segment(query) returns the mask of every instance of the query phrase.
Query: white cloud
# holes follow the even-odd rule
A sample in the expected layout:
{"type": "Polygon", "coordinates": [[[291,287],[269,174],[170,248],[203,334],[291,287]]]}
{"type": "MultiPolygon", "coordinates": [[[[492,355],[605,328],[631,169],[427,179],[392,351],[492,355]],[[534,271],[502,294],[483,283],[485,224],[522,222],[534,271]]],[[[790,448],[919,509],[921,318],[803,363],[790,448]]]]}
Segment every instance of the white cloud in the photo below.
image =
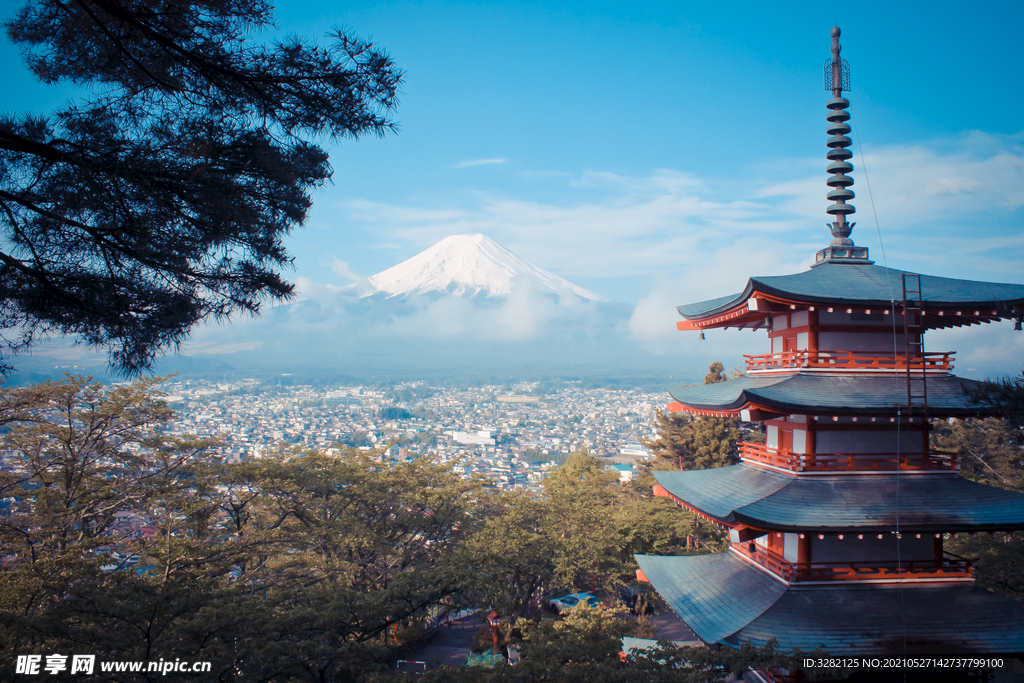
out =
{"type": "MultiPolygon", "coordinates": [[[[1000,136],[974,131],[956,138],[911,145],[865,145],[863,160],[859,152],[853,157],[856,198],[853,202],[864,222],[870,214],[869,199],[873,199],[883,229],[898,229],[901,225],[961,217],[969,213],[998,208],[1011,211],[1024,205],[1024,149],[1018,136],[1000,136]],[[867,191],[870,180],[871,198],[867,191]]],[[[827,203],[824,176],[822,172],[809,177],[789,179],[762,187],[757,196],[761,198],[784,197],[782,207],[795,214],[820,218],[827,203]]]]}
{"type": "Polygon", "coordinates": [[[358,274],[345,262],[335,257],[332,261],[330,265],[331,270],[338,275],[353,282],[364,282],[366,278],[358,274]]]}
{"type": "Polygon", "coordinates": [[[503,164],[508,162],[506,158],[490,158],[488,159],[469,160],[460,162],[454,168],[464,168],[485,165],[503,164]]]}
{"type": "Polygon", "coordinates": [[[679,332],[675,324],[682,319],[675,306],[741,293],[750,276],[783,274],[800,271],[807,267],[806,251],[788,249],[781,245],[767,240],[757,240],[724,247],[713,252],[705,262],[685,269],[676,276],[659,278],[651,292],[639,301],[629,322],[629,332],[634,339],[652,352],[665,355],[684,353],[707,353],[709,345],[724,357],[719,359],[729,367],[742,361],[741,354],[767,352],[756,349],[765,344],[763,339],[751,345],[750,336],[731,331],[706,333],[715,337],[714,344],[698,343],[698,332],[679,332]]]}
{"type": "MultiPolygon", "coordinates": [[[[509,193],[477,193],[432,206],[398,205],[356,201],[344,205],[351,219],[371,227],[380,238],[409,252],[425,248],[449,235],[482,232],[524,258],[569,279],[638,276],[699,267],[719,250],[736,243],[749,250],[792,251],[801,255],[785,260],[806,262],[827,240],[824,160],[799,159],[775,165],[770,180],[738,177],[727,179],[700,178],[679,170],[659,169],[640,177],[595,170],[550,180],[562,186],[560,201],[542,201],[509,193]]],[[[929,239],[939,223],[945,225],[943,239],[965,237],[965,248],[978,256],[967,267],[982,267],[983,258],[1003,259],[996,271],[1016,267],[1024,245],[1004,227],[980,228],[981,214],[987,225],[1013,219],[1011,213],[1024,205],[1024,149],[1018,136],[996,136],[976,132],[955,138],[917,145],[866,146],[865,151],[875,206],[890,256],[913,259],[932,249],[928,257],[956,262],[964,252],[929,239]],[[966,236],[963,225],[971,225],[972,233],[966,236]]],[[[858,156],[854,159],[859,223],[853,238],[868,247],[877,244],[863,165],[858,156]]]]}

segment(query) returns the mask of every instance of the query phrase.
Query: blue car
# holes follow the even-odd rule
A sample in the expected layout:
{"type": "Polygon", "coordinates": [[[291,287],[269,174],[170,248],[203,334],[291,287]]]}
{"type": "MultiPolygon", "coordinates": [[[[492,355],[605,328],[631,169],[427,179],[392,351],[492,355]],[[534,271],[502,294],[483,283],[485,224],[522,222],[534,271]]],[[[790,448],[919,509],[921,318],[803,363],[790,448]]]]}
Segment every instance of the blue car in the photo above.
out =
{"type": "Polygon", "coordinates": [[[582,602],[590,607],[596,607],[602,604],[601,601],[590,593],[574,593],[558,598],[554,598],[549,601],[549,607],[553,613],[557,614],[582,602]]]}

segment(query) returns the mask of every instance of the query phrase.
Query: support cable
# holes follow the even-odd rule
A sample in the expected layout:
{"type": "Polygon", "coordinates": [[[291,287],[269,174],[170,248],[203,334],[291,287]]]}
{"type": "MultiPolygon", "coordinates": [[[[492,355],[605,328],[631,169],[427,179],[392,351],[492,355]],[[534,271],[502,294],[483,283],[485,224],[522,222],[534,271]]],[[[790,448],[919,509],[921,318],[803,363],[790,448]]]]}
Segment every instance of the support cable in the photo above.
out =
{"type": "MultiPolygon", "coordinates": [[[[875,225],[890,298],[890,307],[894,361],[894,367],[898,367],[898,337],[896,325],[896,303],[889,271],[885,254],[884,247],[863,151],[856,120],[851,116],[851,123],[855,136],[870,207],[875,225]]],[[[902,574],[900,515],[900,494],[902,455],[902,437],[901,433],[902,409],[897,405],[896,434],[896,454],[897,458],[896,477],[896,555],[900,594],[904,655],[907,651],[907,635],[904,585],[902,574]]],[[[907,310],[904,304],[904,323],[906,323],[907,310]]],[[[909,354],[906,359],[909,373],[910,361],[909,354]]],[[[927,430],[925,430],[922,437],[927,439],[927,430]]],[[[908,377],[908,393],[909,391],[909,375],[908,377]]],[[[919,283],[918,290],[922,289],[919,283]]]]}

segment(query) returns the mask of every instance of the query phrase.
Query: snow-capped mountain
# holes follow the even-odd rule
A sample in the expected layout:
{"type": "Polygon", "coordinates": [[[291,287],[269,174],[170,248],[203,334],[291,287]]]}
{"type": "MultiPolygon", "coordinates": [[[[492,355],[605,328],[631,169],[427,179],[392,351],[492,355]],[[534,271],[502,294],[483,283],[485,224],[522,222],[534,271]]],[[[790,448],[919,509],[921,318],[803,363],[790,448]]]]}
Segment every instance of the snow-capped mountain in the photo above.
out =
{"type": "Polygon", "coordinates": [[[449,236],[416,256],[368,278],[368,283],[372,289],[365,294],[383,293],[389,298],[405,295],[439,293],[462,297],[504,298],[511,295],[514,288],[529,287],[538,293],[556,295],[559,299],[570,296],[597,302],[607,302],[607,299],[525,261],[482,234],[449,236]]]}

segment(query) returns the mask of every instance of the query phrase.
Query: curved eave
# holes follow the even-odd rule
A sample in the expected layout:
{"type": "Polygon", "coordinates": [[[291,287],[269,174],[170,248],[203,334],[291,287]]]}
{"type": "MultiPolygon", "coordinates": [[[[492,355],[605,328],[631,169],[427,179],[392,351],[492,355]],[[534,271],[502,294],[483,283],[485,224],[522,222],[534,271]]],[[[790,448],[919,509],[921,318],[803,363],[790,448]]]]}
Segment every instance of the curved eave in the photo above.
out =
{"type": "MultiPolygon", "coordinates": [[[[742,293],[676,307],[684,321],[676,324],[680,330],[694,330],[721,327],[759,327],[769,310],[783,311],[789,308],[840,308],[863,311],[889,308],[893,300],[902,301],[902,275],[912,273],[865,264],[825,264],[814,269],[793,275],[750,278],[742,293]]],[[[1024,309],[1024,285],[972,281],[921,275],[921,282],[925,328],[932,329],[961,326],[1014,318],[1024,309]]]]}
{"type": "Polygon", "coordinates": [[[748,625],[779,599],[786,591],[786,585],[751,567],[731,553],[720,554],[683,557],[670,557],[639,555],[634,556],[643,574],[679,617],[705,642],[718,643],[748,625]]]}
{"type": "Polygon", "coordinates": [[[1024,494],[996,488],[970,481],[956,475],[908,474],[839,475],[824,477],[801,477],[782,474],[748,464],[741,464],[717,469],[680,472],[656,471],[654,475],[660,486],[676,501],[716,521],[733,526],[740,524],[771,531],[841,533],[896,531],[915,533],[1010,531],[1024,529],[1024,494]]]}
{"type": "Polygon", "coordinates": [[[703,641],[735,645],[749,643],[761,647],[774,637],[780,650],[800,649],[808,651],[820,648],[834,656],[936,653],[944,655],[989,653],[1008,654],[1024,652],[1024,607],[1015,601],[972,586],[903,586],[896,588],[862,587],[830,587],[826,589],[799,589],[786,586],[728,552],[701,556],[679,557],[635,556],[642,571],[670,607],[703,641]]]}
{"type": "MultiPolygon", "coordinates": [[[[670,412],[689,412],[700,415],[723,416],[739,415],[743,411],[759,411],[763,413],[824,415],[893,416],[897,408],[906,407],[907,393],[906,376],[895,374],[886,376],[839,373],[832,374],[795,372],[790,374],[750,375],[714,384],[687,386],[669,390],[674,402],[669,404],[670,412]]],[[[977,385],[975,381],[949,375],[928,378],[928,412],[932,417],[966,417],[989,416],[998,414],[995,408],[972,402],[966,392],[977,385]]]]}
{"type": "Polygon", "coordinates": [[[688,320],[697,320],[709,318],[721,313],[732,310],[746,302],[753,292],[751,279],[743,291],[739,293],[701,302],[677,306],[677,311],[688,320]]]}

